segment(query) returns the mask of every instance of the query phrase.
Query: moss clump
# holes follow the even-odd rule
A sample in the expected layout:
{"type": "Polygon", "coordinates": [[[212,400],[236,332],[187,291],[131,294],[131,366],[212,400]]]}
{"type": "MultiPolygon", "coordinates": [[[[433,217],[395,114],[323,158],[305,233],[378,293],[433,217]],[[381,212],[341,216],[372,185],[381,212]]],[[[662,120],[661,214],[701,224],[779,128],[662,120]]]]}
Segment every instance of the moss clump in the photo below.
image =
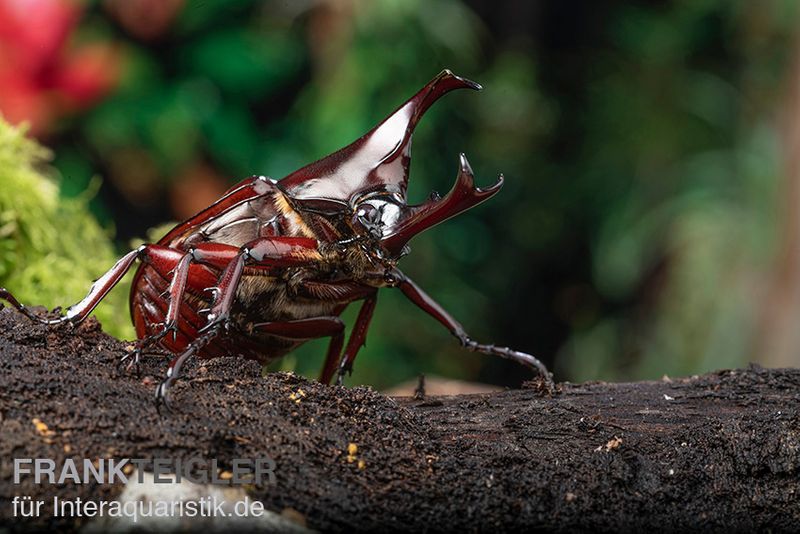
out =
{"type": "MultiPolygon", "coordinates": [[[[45,163],[50,157],[50,152],[25,136],[23,131],[10,125],[0,117],[0,285],[9,289],[24,303],[31,305],[64,306],[77,302],[86,294],[93,280],[103,274],[117,259],[110,237],[88,211],[88,194],[82,198],[59,199],[58,186],[45,172],[45,163]]],[[[129,281],[111,292],[95,311],[105,330],[118,337],[131,338],[134,334],[127,316],[127,292],[129,281]]]]}

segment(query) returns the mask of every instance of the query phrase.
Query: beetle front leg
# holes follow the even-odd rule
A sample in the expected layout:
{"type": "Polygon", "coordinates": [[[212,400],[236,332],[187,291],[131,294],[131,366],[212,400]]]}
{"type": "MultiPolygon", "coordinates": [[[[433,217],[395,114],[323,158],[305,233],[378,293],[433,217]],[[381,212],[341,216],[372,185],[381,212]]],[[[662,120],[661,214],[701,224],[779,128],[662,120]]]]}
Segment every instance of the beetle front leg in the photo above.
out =
{"type": "Polygon", "coordinates": [[[497,347],[493,345],[481,344],[472,339],[466,332],[461,324],[457,321],[440,305],[435,301],[410,279],[395,268],[391,273],[392,285],[398,287],[408,299],[447,328],[458,339],[462,346],[471,351],[494,355],[509,359],[526,366],[537,371],[549,385],[553,385],[551,374],[543,363],[531,355],[505,347],[497,347]]]}

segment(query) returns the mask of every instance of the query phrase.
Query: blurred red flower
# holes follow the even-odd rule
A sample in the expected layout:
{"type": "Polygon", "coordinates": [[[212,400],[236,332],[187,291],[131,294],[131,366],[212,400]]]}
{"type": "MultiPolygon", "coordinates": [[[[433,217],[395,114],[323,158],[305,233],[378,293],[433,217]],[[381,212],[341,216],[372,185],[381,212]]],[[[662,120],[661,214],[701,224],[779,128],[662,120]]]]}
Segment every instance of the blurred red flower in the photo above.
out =
{"type": "Polygon", "coordinates": [[[107,43],[95,43],[70,47],[69,40],[77,25],[82,12],[82,5],[72,0],[3,0],[0,4],[0,112],[11,123],[28,122],[34,135],[41,136],[49,132],[59,117],[89,107],[110,91],[117,83],[119,76],[119,54],[116,47],[107,43]]]}

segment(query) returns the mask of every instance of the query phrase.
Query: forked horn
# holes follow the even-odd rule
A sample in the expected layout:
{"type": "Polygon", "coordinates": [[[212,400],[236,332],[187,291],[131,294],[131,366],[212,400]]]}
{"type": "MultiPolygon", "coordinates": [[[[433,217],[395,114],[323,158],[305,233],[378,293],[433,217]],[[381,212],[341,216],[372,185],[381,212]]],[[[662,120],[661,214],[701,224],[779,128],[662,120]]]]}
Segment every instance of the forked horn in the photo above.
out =
{"type": "Polygon", "coordinates": [[[431,200],[419,205],[410,207],[408,216],[398,223],[395,229],[380,242],[393,255],[398,255],[406,243],[415,235],[477,205],[491,197],[500,190],[504,182],[503,175],[499,176],[498,181],[490,187],[484,188],[475,187],[474,174],[465,155],[461,152],[459,170],[455,184],[445,197],[437,200],[431,200]]]}

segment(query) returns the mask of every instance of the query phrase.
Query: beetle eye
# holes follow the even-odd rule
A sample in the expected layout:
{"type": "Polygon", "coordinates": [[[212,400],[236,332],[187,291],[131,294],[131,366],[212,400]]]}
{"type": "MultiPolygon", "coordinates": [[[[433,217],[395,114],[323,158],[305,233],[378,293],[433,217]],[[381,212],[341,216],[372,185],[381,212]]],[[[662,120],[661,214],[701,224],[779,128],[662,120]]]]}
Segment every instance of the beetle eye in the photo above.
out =
{"type": "Polygon", "coordinates": [[[376,198],[374,197],[366,199],[356,206],[353,215],[353,224],[355,228],[361,228],[375,238],[378,239],[382,238],[389,228],[395,224],[400,215],[401,211],[400,206],[390,198],[384,197],[376,198]]]}
{"type": "Polygon", "coordinates": [[[381,210],[371,204],[364,203],[356,211],[356,216],[362,224],[366,226],[373,225],[379,222],[381,218],[381,210]]]}
{"type": "Polygon", "coordinates": [[[368,203],[365,203],[357,207],[353,217],[353,221],[356,225],[361,227],[374,237],[379,239],[382,235],[382,230],[381,209],[368,203]]]}

